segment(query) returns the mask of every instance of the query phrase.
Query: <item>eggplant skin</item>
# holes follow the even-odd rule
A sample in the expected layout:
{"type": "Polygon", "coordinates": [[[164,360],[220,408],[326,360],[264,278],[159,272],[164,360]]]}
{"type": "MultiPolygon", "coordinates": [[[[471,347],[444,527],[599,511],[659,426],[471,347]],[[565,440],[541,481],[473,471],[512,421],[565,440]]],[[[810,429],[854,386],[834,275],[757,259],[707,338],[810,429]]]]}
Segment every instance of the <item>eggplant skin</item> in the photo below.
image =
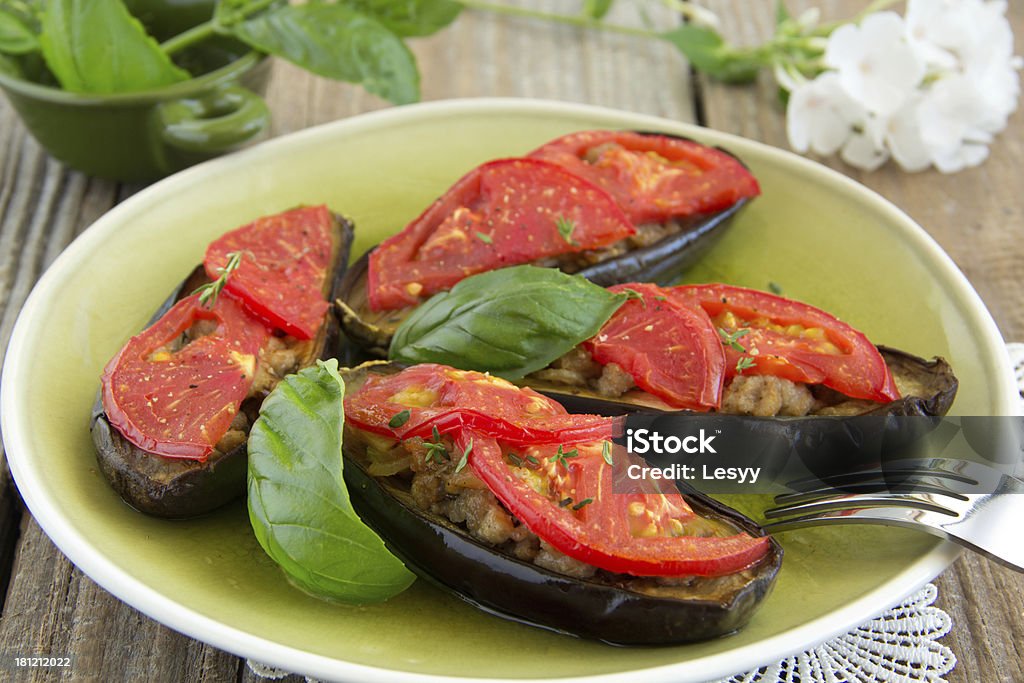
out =
{"type": "MultiPolygon", "coordinates": [[[[355,454],[346,453],[344,475],[356,513],[384,540],[388,548],[418,575],[464,601],[493,615],[555,632],[626,646],[675,644],[723,636],[743,627],[770,592],[782,563],[783,549],[773,538],[767,556],[747,570],[740,586],[716,597],[660,597],[631,590],[611,580],[571,578],[509,556],[473,538],[465,530],[436,515],[418,510],[409,493],[387,479],[372,478],[359,463],[355,454]]],[[[698,515],[725,520],[752,535],[763,537],[764,533],[753,521],[708,497],[687,492],[687,500],[698,515]]],[[[388,372],[392,364],[380,364],[374,370],[388,372]]],[[[344,379],[353,387],[359,380],[349,381],[354,370],[344,379]]]]}
{"type": "MultiPolygon", "coordinates": [[[[90,429],[100,471],[125,502],[141,512],[164,518],[187,518],[206,514],[246,494],[247,454],[244,443],[225,453],[214,451],[205,462],[165,457],[147,453],[128,441],[107,421],[99,391],[91,412],[90,429]]],[[[335,213],[338,243],[329,301],[336,296],[346,269],[354,234],[353,223],[335,213]]],[[[319,358],[324,359],[337,356],[344,351],[344,340],[335,316],[329,313],[319,336],[319,358]]],[[[151,325],[177,302],[207,280],[203,267],[199,264],[183,282],[176,287],[150,320],[151,325]]],[[[256,399],[247,399],[241,409],[254,415],[259,406],[256,399]]]]}

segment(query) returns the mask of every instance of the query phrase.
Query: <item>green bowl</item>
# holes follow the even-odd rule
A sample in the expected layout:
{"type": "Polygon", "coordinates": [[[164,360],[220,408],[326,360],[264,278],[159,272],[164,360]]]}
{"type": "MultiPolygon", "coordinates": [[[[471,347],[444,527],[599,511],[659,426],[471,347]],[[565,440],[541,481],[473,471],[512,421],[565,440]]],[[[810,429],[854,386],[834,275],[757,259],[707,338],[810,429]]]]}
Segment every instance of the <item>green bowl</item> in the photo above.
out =
{"type": "Polygon", "coordinates": [[[152,90],[104,95],[74,93],[31,81],[13,60],[0,60],[0,85],[33,136],[52,155],[73,168],[95,176],[124,181],[143,181],[159,178],[231,150],[257,136],[269,123],[269,113],[262,98],[269,76],[270,59],[233,41],[220,39],[207,42],[183,56],[182,62],[191,72],[202,74],[190,80],[152,90]]]}

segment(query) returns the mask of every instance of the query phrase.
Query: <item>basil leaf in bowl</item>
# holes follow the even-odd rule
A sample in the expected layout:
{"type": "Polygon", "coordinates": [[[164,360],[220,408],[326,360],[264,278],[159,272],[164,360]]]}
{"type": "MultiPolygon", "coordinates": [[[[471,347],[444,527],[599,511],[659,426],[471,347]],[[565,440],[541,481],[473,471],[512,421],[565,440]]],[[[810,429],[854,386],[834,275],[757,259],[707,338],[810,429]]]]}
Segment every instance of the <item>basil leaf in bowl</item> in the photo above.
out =
{"type": "Polygon", "coordinates": [[[357,604],[383,601],[405,590],[414,580],[414,575],[386,549],[383,542],[354,512],[342,476],[342,437],[344,421],[344,384],[338,373],[335,358],[286,377],[263,402],[258,419],[253,423],[248,442],[248,505],[251,525],[261,546],[296,586],[319,597],[357,604]]]}

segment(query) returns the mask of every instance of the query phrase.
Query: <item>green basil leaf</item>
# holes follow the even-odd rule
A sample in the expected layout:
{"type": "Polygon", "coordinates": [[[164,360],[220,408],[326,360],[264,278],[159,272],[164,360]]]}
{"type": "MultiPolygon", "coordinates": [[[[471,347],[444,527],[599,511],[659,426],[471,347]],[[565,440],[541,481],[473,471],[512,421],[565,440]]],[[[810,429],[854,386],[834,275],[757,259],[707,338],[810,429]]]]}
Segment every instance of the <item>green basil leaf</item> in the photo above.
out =
{"type": "Polygon", "coordinates": [[[716,79],[733,84],[748,83],[754,80],[762,64],[751,53],[734,49],[727,44],[719,33],[710,28],[687,24],[670,31],[660,34],[661,38],[673,44],[686,58],[694,68],[716,79]]]}
{"type": "Polygon", "coordinates": [[[584,0],[583,11],[584,16],[592,19],[599,20],[606,16],[613,4],[613,0],[584,0]]]}
{"type": "Polygon", "coordinates": [[[400,105],[419,100],[419,77],[414,57],[399,37],[377,20],[342,5],[301,5],[281,7],[256,16],[231,27],[231,33],[255,48],[285,58],[303,68],[323,76],[359,84],[369,91],[400,105]]]}
{"type": "Polygon", "coordinates": [[[344,383],[337,371],[337,361],[333,359],[285,378],[265,400],[251,430],[248,443],[248,501],[250,522],[261,546],[295,584],[313,594],[350,603],[380,602],[402,592],[415,578],[354,512],[343,480],[342,445],[344,383]]]}
{"type": "Polygon", "coordinates": [[[38,38],[31,28],[18,17],[0,8],[0,53],[19,55],[37,51],[40,47],[38,38]]]}
{"type": "Polygon", "coordinates": [[[596,333],[626,299],[625,295],[611,293],[579,276],[568,275],[557,270],[526,265],[500,269],[476,275],[461,281],[448,292],[437,294],[420,306],[400,325],[393,338],[389,353],[389,359],[409,364],[431,362],[487,372],[509,379],[516,379],[544,367],[596,333]]]}
{"type": "Polygon", "coordinates": [[[460,3],[446,0],[347,0],[343,3],[355,10],[373,17],[397,35],[403,37],[428,36],[449,25],[459,14],[463,7],[460,3]]]}
{"type": "Polygon", "coordinates": [[[164,86],[190,78],[188,72],[176,66],[145,31],[141,23],[130,14],[120,0],[49,0],[43,17],[41,41],[43,54],[48,66],[64,89],[75,92],[98,93],[129,92],[164,86]]]}

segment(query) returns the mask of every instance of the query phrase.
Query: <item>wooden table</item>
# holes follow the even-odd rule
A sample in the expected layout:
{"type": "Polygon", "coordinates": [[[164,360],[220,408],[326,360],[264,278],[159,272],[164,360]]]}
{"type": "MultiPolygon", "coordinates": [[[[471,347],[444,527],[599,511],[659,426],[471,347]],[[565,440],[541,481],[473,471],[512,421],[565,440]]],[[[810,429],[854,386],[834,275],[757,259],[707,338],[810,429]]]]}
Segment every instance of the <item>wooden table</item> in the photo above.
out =
{"type": "MultiPolygon", "coordinates": [[[[424,100],[491,95],[548,98],[611,106],[696,123],[786,147],[784,116],[768,73],[753,87],[729,87],[694,76],[670,45],[521,19],[468,12],[442,34],[413,43],[422,71],[424,100]]],[[[0,494],[0,595],[6,594],[0,625],[0,657],[19,655],[75,656],[74,680],[255,681],[241,659],[169,630],[111,596],[72,566],[47,538],[24,508],[5,468],[0,494]]],[[[947,177],[934,172],[909,175],[891,167],[863,174],[839,162],[828,163],[894,201],[928,230],[948,252],[979,291],[1007,340],[1024,340],[1024,196],[1019,166],[1024,156],[1024,115],[1018,113],[993,147],[991,159],[980,168],[947,177]]],[[[91,179],[48,158],[20,124],[5,99],[0,101],[0,348],[5,348],[18,312],[37,277],[73,238],[109,209],[141,187],[91,179]]],[[[1024,681],[1024,578],[974,555],[966,555],[937,579],[940,606],[951,614],[955,628],[944,640],[960,660],[949,681],[1024,681]]],[[[274,116],[272,136],[387,106],[358,89],[312,77],[286,64],[278,63],[268,99],[274,116]]],[[[772,32],[774,0],[709,0],[705,3],[723,18],[725,33],[737,40],[754,44],[772,32]]],[[[855,0],[790,1],[793,10],[817,3],[828,17],[847,18],[868,3],[855,0]]],[[[1010,9],[1019,49],[1024,29],[1024,3],[1013,2],[1010,9]]],[[[538,0],[530,4],[541,9],[572,11],[580,4],[571,0],[538,0]]],[[[632,4],[619,2],[611,18],[624,23],[636,22],[632,4]]],[[[58,676],[22,669],[18,676],[25,680],[52,680],[58,676]]],[[[657,9],[651,15],[665,27],[673,26],[674,18],[657,9]]]]}

